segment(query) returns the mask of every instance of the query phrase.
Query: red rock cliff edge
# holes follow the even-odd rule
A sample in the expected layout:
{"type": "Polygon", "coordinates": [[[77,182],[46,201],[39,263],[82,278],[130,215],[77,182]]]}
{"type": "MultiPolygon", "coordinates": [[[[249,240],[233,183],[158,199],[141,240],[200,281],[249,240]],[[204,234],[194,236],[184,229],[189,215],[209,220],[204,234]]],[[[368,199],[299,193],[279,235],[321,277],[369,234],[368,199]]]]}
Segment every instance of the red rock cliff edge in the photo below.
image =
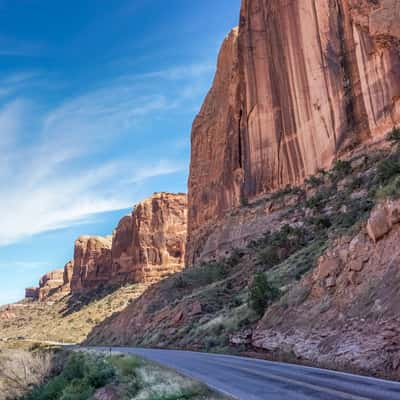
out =
{"type": "MultiPolygon", "coordinates": [[[[269,192],[285,186],[299,183],[319,169],[328,167],[337,156],[348,148],[359,143],[378,139],[400,121],[400,0],[345,0],[323,1],[301,0],[242,0],[239,28],[232,31],[224,41],[220,54],[214,83],[199,114],[193,124],[191,162],[189,182],[189,213],[187,263],[192,264],[202,260],[210,231],[209,227],[223,220],[226,212],[269,192]]],[[[214,249],[224,240],[222,232],[220,237],[214,238],[214,249]]]]}

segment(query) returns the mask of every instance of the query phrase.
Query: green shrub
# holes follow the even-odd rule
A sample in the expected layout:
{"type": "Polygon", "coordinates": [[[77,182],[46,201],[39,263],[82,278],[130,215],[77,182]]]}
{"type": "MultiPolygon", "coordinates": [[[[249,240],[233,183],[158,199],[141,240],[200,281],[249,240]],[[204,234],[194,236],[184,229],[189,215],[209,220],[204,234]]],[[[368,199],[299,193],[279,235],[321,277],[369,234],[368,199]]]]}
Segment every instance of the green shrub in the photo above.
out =
{"type": "Polygon", "coordinates": [[[94,387],[90,386],[87,381],[83,380],[75,379],[65,388],[59,400],[89,400],[92,396],[94,392],[94,387]]]}
{"type": "Polygon", "coordinates": [[[295,194],[300,195],[304,193],[303,189],[299,188],[300,187],[292,186],[289,185],[284,188],[280,190],[273,193],[271,197],[271,199],[276,200],[288,195],[292,194],[295,195],[295,194]]]}
{"type": "Polygon", "coordinates": [[[65,378],[61,376],[57,376],[49,381],[48,383],[42,386],[35,388],[31,394],[25,397],[25,400],[58,400],[62,394],[63,390],[64,390],[68,383],[68,382],[65,378]]]}
{"type": "Polygon", "coordinates": [[[278,264],[295,252],[307,244],[308,241],[312,239],[312,235],[307,231],[301,228],[293,227],[289,225],[284,225],[279,231],[271,233],[272,232],[267,232],[262,239],[252,243],[250,246],[257,249],[257,257],[258,263],[264,267],[264,269],[268,269],[278,264]]]}
{"type": "Polygon", "coordinates": [[[173,282],[173,286],[181,289],[190,287],[191,288],[202,287],[226,278],[229,272],[229,267],[225,263],[219,262],[211,262],[187,269],[175,277],[173,282]]]}
{"type": "Polygon", "coordinates": [[[230,255],[229,258],[226,259],[226,264],[230,267],[234,267],[238,265],[244,255],[243,252],[238,249],[234,249],[230,255]]]}
{"type": "Polygon", "coordinates": [[[377,198],[384,198],[389,197],[396,198],[400,197],[400,176],[396,176],[385,185],[378,189],[376,193],[377,198]]]}
{"type": "Polygon", "coordinates": [[[399,142],[400,140],[400,129],[399,127],[395,127],[387,136],[387,140],[390,141],[395,142],[399,142]]]}
{"type": "Polygon", "coordinates": [[[91,387],[98,388],[102,387],[109,383],[116,375],[115,368],[102,357],[95,357],[91,358],[88,358],[85,363],[85,374],[84,379],[91,387]]]}
{"type": "Polygon", "coordinates": [[[385,183],[389,182],[390,179],[399,174],[400,174],[400,162],[398,154],[394,154],[389,157],[383,160],[378,164],[377,171],[377,176],[379,180],[380,183],[385,183]]]}
{"type": "Polygon", "coordinates": [[[313,188],[316,188],[323,184],[324,182],[323,178],[315,175],[313,176],[308,177],[305,181],[306,184],[313,188]]]}
{"type": "Polygon", "coordinates": [[[85,371],[85,355],[82,353],[72,353],[68,358],[62,373],[62,375],[66,380],[71,381],[74,379],[80,379],[84,377],[85,371]]]}
{"type": "Polygon", "coordinates": [[[352,172],[351,162],[346,160],[340,160],[340,159],[335,162],[332,170],[334,174],[334,175],[337,179],[341,179],[348,175],[352,172]]]}
{"type": "Polygon", "coordinates": [[[128,357],[122,356],[114,356],[110,358],[110,362],[118,371],[123,377],[129,377],[136,376],[137,369],[139,368],[141,364],[140,360],[136,357],[132,356],[128,357]]]}
{"type": "Polygon", "coordinates": [[[327,203],[335,193],[334,192],[332,188],[324,188],[319,191],[312,197],[306,201],[306,207],[312,209],[322,209],[327,203]]]}
{"type": "Polygon", "coordinates": [[[261,317],[264,313],[269,304],[280,297],[280,290],[270,284],[265,274],[259,273],[254,276],[253,281],[249,289],[249,306],[261,317]]]}

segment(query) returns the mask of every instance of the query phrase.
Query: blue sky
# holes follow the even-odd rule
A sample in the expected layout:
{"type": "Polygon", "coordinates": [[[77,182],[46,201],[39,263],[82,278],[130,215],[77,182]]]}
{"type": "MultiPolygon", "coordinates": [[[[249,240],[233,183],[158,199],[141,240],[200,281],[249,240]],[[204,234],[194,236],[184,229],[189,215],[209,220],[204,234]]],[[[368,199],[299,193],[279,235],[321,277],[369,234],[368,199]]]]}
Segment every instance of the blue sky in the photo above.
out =
{"type": "Polygon", "coordinates": [[[74,239],[82,234],[106,235],[111,233],[120,218],[129,212],[134,203],[158,191],[186,191],[190,146],[190,130],[192,122],[211,84],[215,69],[217,53],[224,37],[237,23],[241,0],[0,0],[0,305],[23,298],[25,287],[35,284],[43,273],[55,268],[60,268],[72,257],[74,239]]]}

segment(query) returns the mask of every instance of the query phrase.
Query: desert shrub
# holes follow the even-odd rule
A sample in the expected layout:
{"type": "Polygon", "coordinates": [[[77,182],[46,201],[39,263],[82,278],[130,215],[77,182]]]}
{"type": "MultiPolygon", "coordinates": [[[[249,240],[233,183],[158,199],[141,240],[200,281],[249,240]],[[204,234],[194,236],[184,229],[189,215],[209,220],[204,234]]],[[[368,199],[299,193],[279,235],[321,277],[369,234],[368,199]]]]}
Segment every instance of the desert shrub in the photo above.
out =
{"type": "Polygon", "coordinates": [[[334,192],[332,188],[323,188],[319,191],[312,197],[306,201],[306,207],[312,209],[322,209],[328,202],[335,193],[334,192]]]}
{"type": "Polygon", "coordinates": [[[395,176],[392,180],[388,181],[390,182],[388,183],[377,190],[376,195],[379,198],[384,198],[389,197],[396,198],[400,197],[400,176],[395,176]]]}
{"type": "Polygon", "coordinates": [[[64,378],[70,381],[74,379],[80,379],[84,377],[85,371],[85,355],[82,353],[72,353],[68,358],[65,364],[62,374],[64,378]]]}
{"type": "Polygon", "coordinates": [[[70,384],[65,387],[62,393],[61,397],[58,398],[61,400],[86,400],[90,399],[93,394],[95,389],[85,380],[74,379],[70,384]]]}
{"type": "Polygon", "coordinates": [[[254,276],[253,281],[249,289],[249,306],[261,317],[264,313],[267,307],[280,296],[280,290],[270,284],[265,274],[259,273],[254,276]]]}
{"type": "Polygon", "coordinates": [[[319,215],[317,216],[308,218],[307,221],[308,224],[313,226],[316,230],[325,230],[331,227],[332,226],[332,222],[329,216],[319,215]]]}
{"type": "Polygon", "coordinates": [[[71,353],[66,360],[63,368],[59,375],[52,378],[45,384],[37,386],[24,400],[88,400],[93,394],[96,388],[103,387],[112,381],[116,375],[116,371],[113,365],[107,361],[104,357],[98,356],[94,356],[81,353],[71,353]]]}
{"type": "Polygon", "coordinates": [[[332,170],[334,180],[344,179],[343,178],[348,175],[352,172],[352,169],[351,162],[346,160],[340,160],[340,159],[335,162],[333,167],[332,170]]]}
{"type": "Polygon", "coordinates": [[[303,189],[299,188],[300,187],[292,186],[289,185],[284,188],[273,193],[271,197],[271,199],[276,200],[281,198],[285,196],[293,194],[294,195],[300,195],[304,193],[303,189]]]}
{"type": "Polygon", "coordinates": [[[242,258],[244,254],[243,252],[238,249],[234,249],[230,255],[226,260],[226,264],[230,267],[234,267],[238,265],[242,258]]]}
{"type": "Polygon", "coordinates": [[[85,370],[84,379],[90,387],[98,388],[102,387],[112,381],[116,374],[115,368],[108,362],[104,358],[100,357],[90,357],[86,359],[85,366],[85,370]]]}
{"type": "Polygon", "coordinates": [[[136,376],[137,369],[140,367],[141,363],[139,359],[139,358],[133,356],[129,357],[119,356],[114,356],[110,358],[110,362],[118,371],[121,375],[127,377],[136,376]]]}
{"type": "Polygon", "coordinates": [[[315,175],[308,177],[305,181],[306,184],[313,188],[317,188],[318,187],[324,183],[324,179],[322,177],[315,175]]]}
{"type": "Polygon", "coordinates": [[[57,376],[49,381],[47,385],[41,386],[36,388],[31,395],[27,397],[27,400],[41,399],[46,400],[56,400],[60,398],[65,387],[67,386],[68,382],[65,378],[61,376],[57,376]]]}
{"type": "Polygon", "coordinates": [[[223,279],[226,278],[229,272],[229,268],[227,264],[220,262],[211,262],[187,269],[179,274],[174,278],[173,285],[174,287],[183,289],[188,287],[193,288],[205,286],[223,279]]]}
{"type": "Polygon", "coordinates": [[[302,228],[294,227],[285,224],[279,231],[273,232],[267,232],[262,239],[252,242],[249,246],[257,251],[257,257],[258,263],[264,267],[264,269],[268,269],[278,264],[295,252],[307,244],[308,241],[312,239],[312,233],[302,228]]]}
{"type": "Polygon", "coordinates": [[[400,142],[400,129],[399,127],[395,127],[387,136],[387,140],[393,142],[400,142]]]}
{"type": "Polygon", "coordinates": [[[307,272],[314,268],[319,257],[323,254],[326,249],[327,243],[327,238],[325,234],[322,233],[318,235],[318,239],[313,240],[305,247],[295,253],[283,262],[275,267],[270,271],[267,274],[268,281],[275,287],[282,287],[290,284],[294,281],[299,281],[303,276],[307,272]]]}
{"type": "Polygon", "coordinates": [[[394,154],[389,157],[385,159],[380,162],[379,163],[377,167],[377,176],[379,180],[380,183],[385,183],[389,182],[391,178],[395,177],[396,175],[400,174],[400,162],[398,154],[394,154]]]}

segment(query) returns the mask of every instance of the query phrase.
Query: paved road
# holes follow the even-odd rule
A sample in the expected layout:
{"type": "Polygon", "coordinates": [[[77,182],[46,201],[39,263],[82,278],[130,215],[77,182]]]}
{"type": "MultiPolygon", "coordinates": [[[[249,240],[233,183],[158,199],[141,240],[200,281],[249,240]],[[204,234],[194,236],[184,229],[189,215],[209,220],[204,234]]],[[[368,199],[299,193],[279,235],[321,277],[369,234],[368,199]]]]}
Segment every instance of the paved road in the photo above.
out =
{"type": "MultiPolygon", "coordinates": [[[[170,350],[162,350],[127,348],[112,348],[112,351],[127,354],[135,354],[174,369],[188,376],[196,379],[221,392],[240,400],[400,400],[400,382],[392,382],[371,378],[301,366],[233,356],[170,350]]],[[[109,348],[96,347],[95,350],[109,351],[109,348]]]]}

